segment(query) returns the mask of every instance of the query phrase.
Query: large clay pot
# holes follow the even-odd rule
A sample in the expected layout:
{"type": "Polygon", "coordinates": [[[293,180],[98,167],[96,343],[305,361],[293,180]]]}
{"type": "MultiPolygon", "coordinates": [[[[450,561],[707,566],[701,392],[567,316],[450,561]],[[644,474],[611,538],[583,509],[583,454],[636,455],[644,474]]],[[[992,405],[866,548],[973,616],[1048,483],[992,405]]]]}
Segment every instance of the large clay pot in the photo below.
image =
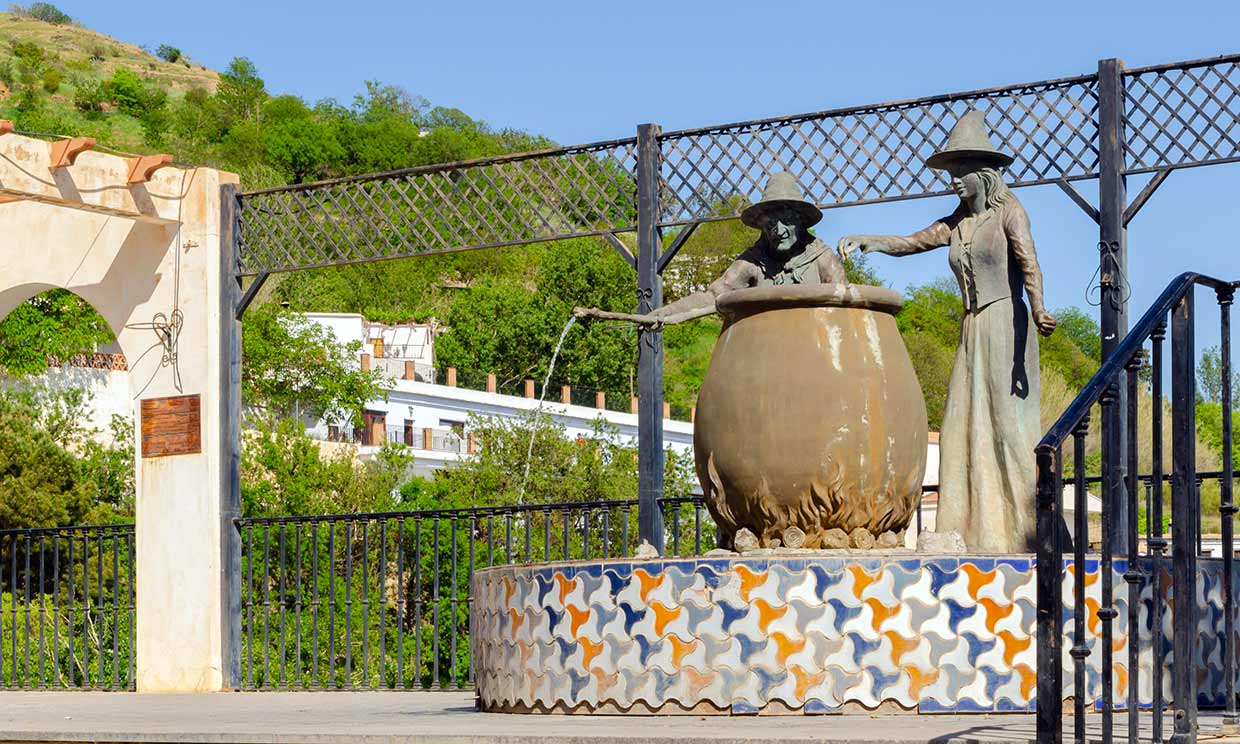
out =
{"type": "Polygon", "coordinates": [[[916,510],[926,463],[928,422],[922,393],[893,316],[903,304],[899,294],[883,288],[854,285],[783,285],[736,290],[719,296],[717,304],[726,321],[699,394],[694,435],[696,467],[711,512],[727,541],[739,528],[748,528],[768,547],[792,525],[806,532],[805,547],[819,547],[826,532],[836,527],[849,534],[860,526],[874,535],[905,530],[916,510]]]}

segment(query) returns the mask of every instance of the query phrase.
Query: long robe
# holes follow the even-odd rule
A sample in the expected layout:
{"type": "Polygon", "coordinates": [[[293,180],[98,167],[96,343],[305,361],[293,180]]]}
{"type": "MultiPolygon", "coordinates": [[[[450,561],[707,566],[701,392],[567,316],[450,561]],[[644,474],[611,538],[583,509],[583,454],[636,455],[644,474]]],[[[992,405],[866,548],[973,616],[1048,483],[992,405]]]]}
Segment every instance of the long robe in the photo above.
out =
{"type": "Polygon", "coordinates": [[[960,533],[969,551],[1007,553],[1032,551],[1036,534],[1035,496],[1036,472],[1034,449],[1040,436],[1040,398],[1038,336],[1021,289],[1041,293],[1041,277],[1025,210],[1011,194],[1002,204],[973,217],[961,209],[914,235],[888,240],[888,254],[906,256],[950,244],[949,262],[960,285],[964,305],[959,344],[949,383],[940,441],[940,494],[935,531],[960,533]]]}

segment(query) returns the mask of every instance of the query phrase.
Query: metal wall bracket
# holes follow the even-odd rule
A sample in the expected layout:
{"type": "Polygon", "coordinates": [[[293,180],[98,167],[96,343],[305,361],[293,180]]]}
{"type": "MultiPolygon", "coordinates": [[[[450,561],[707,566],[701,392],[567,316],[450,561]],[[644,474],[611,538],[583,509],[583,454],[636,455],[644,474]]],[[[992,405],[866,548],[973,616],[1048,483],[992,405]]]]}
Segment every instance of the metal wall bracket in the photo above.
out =
{"type": "Polygon", "coordinates": [[[602,235],[626,261],[632,269],[637,270],[637,265],[636,258],[624,243],[612,232],[607,232],[602,235]]]}
{"type": "Polygon", "coordinates": [[[670,244],[658,259],[657,268],[658,273],[661,275],[667,266],[675,257],[700,224],[700,220],[686,224],[680,232],[675,236],[670,244]]]}
{"type": "Polygon", "coordinates": [[[1123,214],[1123,224],[1126,228],[1129,223],[1133,219],[1149,199],[1158,189],[1175,168],[1171,167],[1166,167],[1157,171],[1148,183],[1126,207],[1123,214]]]}
{"type": "Polygon", "coordinates": [[[1063,178],[1059,178],[1055,183],[1082,211],[1093,220],[1096,224],[1100,222],[1100,215],[1099,210],[1090,203],[1070,182],[1063,178]]]}

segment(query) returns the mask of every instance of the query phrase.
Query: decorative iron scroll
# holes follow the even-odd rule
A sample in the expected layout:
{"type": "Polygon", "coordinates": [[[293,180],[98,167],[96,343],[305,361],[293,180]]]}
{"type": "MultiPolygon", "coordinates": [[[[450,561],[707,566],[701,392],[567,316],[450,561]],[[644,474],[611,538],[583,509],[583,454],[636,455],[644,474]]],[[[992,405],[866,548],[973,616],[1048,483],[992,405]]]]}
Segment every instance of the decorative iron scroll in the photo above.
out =
{"type": "Polygon", "coordinates": [[[1009,169],[1011,184],[1021,186],[1097,175],[1096,75],[1059,80],[669,133],[662,136],[664,193],[661,225],[672,225],[703,219],[734,216],[764,186],[767,174],[786,169],[797,178],[811,200],[826,208],[923,197],[946,192],[948,184],[944,175],[925,167],[924,159],[942,145],[955,121],[971,108],[985,112],[996,145],[1017,158],[1009,169]]]}
{"type": "Polygon", "coordinates": [[[1124,73],[1125,103],[1125,147],[1128,173],[1146,172],[1168,167],[1214,164],[1240,160],[1240,54],[1230,56],[1129,70],[1124,73]]]}
{"type": "Polygon", "coordinates": [[[412,169],[246,193],[239,198],[239,274],[244,275],[526,243],[634,228],[636,221],[636,140],[628,139],[569,148],[412,169]]]}

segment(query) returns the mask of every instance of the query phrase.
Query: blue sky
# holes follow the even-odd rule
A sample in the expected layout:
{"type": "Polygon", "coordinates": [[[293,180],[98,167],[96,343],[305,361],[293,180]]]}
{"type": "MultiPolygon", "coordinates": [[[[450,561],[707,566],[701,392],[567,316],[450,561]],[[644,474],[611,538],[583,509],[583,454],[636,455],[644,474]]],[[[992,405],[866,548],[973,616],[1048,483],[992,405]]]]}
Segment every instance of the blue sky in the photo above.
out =
{"type": "MultiPolygon", "coordinates": [[[[204,3],[61,1],[57,5],[86,25],[132,43],[173,44],[212,68],[223,69],[233,56],[250,56],[274,93],[293,92],[311,101],[330,96],[348,102],[368,78],[399,84],[439,105],[456,107],[497,127],[514,127],[541,133],[565,144],[629,136],[639,122],[652,121],[673,129],[1093,72],[1100,58],[1120,57],[1131,67],[1240,51],[1240,2],[1038,2],[1014,3],[665,1],[661,3],[521,2],[271,2],[224,0],[204,3]]],[[[1240,278],[1237,231],[1240,164],[1175,172],[1129,227],[1133,315],[1138,316],[1174,274],[1187,269],[1240,278]]],[[[1052,186],[1018,191],[1031,215],[1051,306],[1086,305],[1085,293],[1097,262],[1097,227],[1052,186]]],[[[907,232],[922,227],[954,206],[947,197],[830,212],[816,232],[830,241],[847,232],[907,232]]],[[[897,260],[879,256],[872,262],[889,285],[899,288],[948,273],[945,251],[897,260]]],[[[1218,343],[1217,321],[1198,324],[1201,344],[1218,343]]],[[[1142,178],[1129,181],[1131,195],[1144,184],[1142,178]]],[[[1097,189],[1089,182],[1080,188],[1093,199],[1097,189]]]]}

